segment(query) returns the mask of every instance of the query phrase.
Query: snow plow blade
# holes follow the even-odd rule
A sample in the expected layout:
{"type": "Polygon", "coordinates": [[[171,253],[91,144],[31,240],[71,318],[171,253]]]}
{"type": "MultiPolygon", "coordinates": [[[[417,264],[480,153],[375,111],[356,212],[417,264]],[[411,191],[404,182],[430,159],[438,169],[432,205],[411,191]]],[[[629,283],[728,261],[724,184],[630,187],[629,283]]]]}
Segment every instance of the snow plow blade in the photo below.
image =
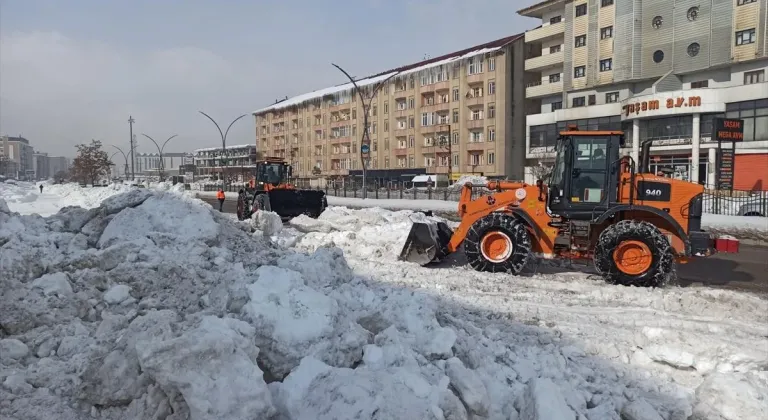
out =
{"type": "Polygon", "coordinates": [[[275,189],[268,192],[269,199],[271,210],[282,217],[291,218],[304,214],[310,217],[316,218],[324,211],[327,206],[327,202],[323,191],[311,190],[275,189]]]}
{"type": "Polygon", "coordinates": [[[449,226],[443,222],[430,223],[418,222],[413,222],[412,226],[399,257],[400,260],[416,263],[423,266],[433,262],[438,261],[448,255],[447,246],[453,233],[449,226]]]}

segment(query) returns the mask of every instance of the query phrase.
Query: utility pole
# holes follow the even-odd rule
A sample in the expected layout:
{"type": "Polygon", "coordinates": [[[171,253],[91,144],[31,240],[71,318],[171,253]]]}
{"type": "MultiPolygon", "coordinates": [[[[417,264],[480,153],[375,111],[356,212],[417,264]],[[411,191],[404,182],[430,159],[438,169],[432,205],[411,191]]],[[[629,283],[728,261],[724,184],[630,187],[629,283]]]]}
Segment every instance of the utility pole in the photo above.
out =
{"type": "Polygon", "coordinates": [[[134,137],[132,129],[133,125],[135,121],[130,115],[128,120],[130,129],[130,146],[129,153],[130,151],[131,169],[131,180],[135,180],[135,176],[134,155],[134,137]]]}

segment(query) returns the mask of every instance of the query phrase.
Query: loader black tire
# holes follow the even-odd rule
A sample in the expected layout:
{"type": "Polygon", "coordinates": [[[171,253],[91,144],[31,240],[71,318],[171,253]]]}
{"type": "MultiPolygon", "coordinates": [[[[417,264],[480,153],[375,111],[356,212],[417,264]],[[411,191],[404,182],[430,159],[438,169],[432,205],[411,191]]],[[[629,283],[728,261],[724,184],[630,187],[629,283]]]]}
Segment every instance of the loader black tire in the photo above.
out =
{"type": "Polygon", "coordinates": [[[600,235],[596,245],[593,259],[596,269],[608,283],[617,285],[647,287],[663,287],[668,281],[674,270],[674,258],[670,242],[657,227],[648,222],[636,220],[623,220],[606,228],[600,235]]]}
{"type": "Polygon", "coordinates": [[[246,213],[246,205],[247,207],[246,201],[242,195],[238,196],[237,204],[237,208],[236,212],[238,220],[242,221],[246,219],[245,215],[246,213]]]}
{"type": "Polygon", "coordinates": [[[254,202],[256,206],[259,210],[268,211],[272,211],[269,196],[265,193],[261,194],[260,194],[255,197],[254,202]]]}
{"type": "Polygon", "coordinates": [[[501,213],[493,213],[476,221],[470,228],[464,242],[464,249],[468,262],[472,268],[478,271],[495,272],[503,272],[515,275],[519,274],[527,263],[531,253],[531,237],[525,225],[513,216],[501,213]],[[493,252],[488,248],[494,245],[489,242],[500,243],[503,248],[493,252]]]}

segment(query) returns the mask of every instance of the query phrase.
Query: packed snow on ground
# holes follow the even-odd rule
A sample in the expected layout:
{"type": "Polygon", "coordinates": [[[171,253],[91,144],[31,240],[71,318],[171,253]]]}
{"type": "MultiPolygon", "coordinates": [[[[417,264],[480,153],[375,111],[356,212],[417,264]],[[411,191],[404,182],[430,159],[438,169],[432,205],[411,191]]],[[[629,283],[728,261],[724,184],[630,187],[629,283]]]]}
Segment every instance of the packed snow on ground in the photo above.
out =
{"type": "MultiPolygon", "coordinates": [[[[86,208],[98,207],[104,199],[135,189],[131,185],[114,183],[104,187],[82,187],[76,183],[55,184],[47,181],[38,183],[25,182],[9,180],[5,182],[0,182],[0,198],[4,199],[11,210],[23,214],[38,214],[42,216],[49,216],[54,214],[64,207],[71,206],[86,208]],[[43,193],[39,189],[39,185],[43,185],[43,193]]],[[[151,188],[162,191],[171,191],[179,193],[183,193],[183,185],[179,184],[174,186],[170,183],[155,183],[151,188]]]]}
{"type": "Polygon", "coordinates": [[[257,212],[250,221],[238,222],[185,195],[141,189],[109,197],[93,210],[69,207],[50,217],[15,214],[0,199],[0,418],[19,419],[368,419],[689,419],[755,419],[767,413],[766,326],[767,302],[747,294],[699,289],[644,290],[615,287],[572,273],[521,278],[482,274],[460,267],[424,268],[396,261],[397,242],[412,220],[433,224],[437,219],[420,214],[371,209],[357,211],[331,208],[318,221],[301,217],[285,228],[274,213],[257,212]]]}
{"type": "Polygon", "coordinates": [[[484,185],[489,181],[485,176],[473,175],[462,175],[459,179],[454,182],[449,188],[457,191],[461,189],[467,183],[478,185],[484,185]]]}
{"type": "MultiPolygon", "coordinates": [[[[659,416],[624,414],[626,418],[684,419],[693,412],[696,419],[747,419],[768,415],[768,301],[747,293],[699,288],[642,289],[608,285],[583,273],[537,266],[538,272],[518,277],[474,272],[459,261],[436,267],[422,267],[396,261],[411,221],[429,222],[434,219],[404,211],[394,212],[381,209],[354,210],[332,206],[316,220],[303,217],[293,219],[282,236],[298,235],[293,246],[309,252],[327,246],[341,246],[351,268],[384,287],[398,287],[434,298],[438,323],[457,333],[452,352],[484,383],[495,419],[507,414],[495,401],[509,401],[534,390],[553,394],[552,401],[530,403],[559,407],[558,400],[563,399],[567,407],[588,419],[617,418],[621,410],[649,412],[648,403],[659,416]],[[603,389],[609,382],[617,386],[613,390],[603,389]],[[541,385],[545,378],[557,386],[541,385]],[[612,402],[605,405],[596,402],[603,398],[612,402]]],[[[550,418],[575,418],[557,414],[550,418]]],[[[521,408],[519,418],[528,418],[521,408]]]]}

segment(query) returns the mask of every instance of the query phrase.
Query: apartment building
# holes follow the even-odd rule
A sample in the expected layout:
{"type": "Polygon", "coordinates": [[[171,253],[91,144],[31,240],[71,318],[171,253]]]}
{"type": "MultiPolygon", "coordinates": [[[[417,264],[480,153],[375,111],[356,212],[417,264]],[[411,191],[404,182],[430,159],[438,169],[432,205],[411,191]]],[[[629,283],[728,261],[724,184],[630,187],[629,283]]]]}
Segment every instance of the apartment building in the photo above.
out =
{"type": "Polygon", "coordinates": [[[21,180],[35,180],[34,161],[34,150],[27,139],[22,137],[0,136],[0,147],[2,147],[1,156],[3,156],[3,168],[4,176],[21,180]]]}
{"type": "Polygon", "coordinates": [[[766,34],[768,11],[767,0],[546,0],[520,10],[518,14],[542,20],[541,26],[524,34],[529,56],[525,59],[525,72],[535,79],[526,86],[526,97],[536,111],[526,117],[526,153],[529,181],[537,162],[550,160],[558,132],[571,123],[585,129],[624,129],[627,140],[627,152],[637,160],[641,142],[655,139],[651,162],[653,170],[670,169],[675,177],[714,186],[717,144],[712,137],[713,118],[721,116],[744,119],[744,140],[736,149],[733,187],[740,190],[768,189],[768,85],[766,81],[768,41],[766,34]]]}
{"type": "Polygon", "coordinates": [[[522,178],[524,162],[525,95],[523,77],[524,44],[522,35],[515,35],[356,80],[367,102],[374,94],[368,116],[370,142],[362,143],[364,120],[362,101],[349,83],[293,97],[254,112],[256,123],[256,145],[265,155],[281,157],[294,163],[294,176],[305,179],[324,179],[347,176],[361,176],[364,156],[369,178],[383,183],[406,180],[422,174],[450,175],[455,179],[465,173],[476,173],[494,177],[522,178]]]}
{"type": "Polygon", "coordinates": [[[166,176],[177,175],[180,166],[188,162],[192,157],[190,153],[176,152],[164,152],[161,160],[159,153],[135,153],[135,165],[134,169],[137,175],[146,176],[159,176],[161,168],[166,176]]]}
{"type": "MultiPolygon", "coordinates": [[[[197,149],[193,151],[193,162],[196,174],[195,175],[203,177],[210,177],[219,180],[227,179],[233,182],[245,182],[249,180],[255,168],[259,158],[259,154],[255,144],[249,144],[245,145],[237,145],[227,146],[225,150],[220,147],[213,147],[197,149]]],[[[188,166],[192,163],[185,159],[181,165],[188,166]]]]}
{"type": "Polygon", "coordinates": [[[61,156],[48,156],[48,168],[50,176],[54,176],[60,172],[68,172],[70,164],[70,160],[68,158],[61,156]]]}
{"type": "Polygon", "coordinates": [[[43,152],[33,152],[33,161],[34,179],[39,180],[44,180],[54,176],[50,171],[49,158],[47,153],[43,152]]]}

